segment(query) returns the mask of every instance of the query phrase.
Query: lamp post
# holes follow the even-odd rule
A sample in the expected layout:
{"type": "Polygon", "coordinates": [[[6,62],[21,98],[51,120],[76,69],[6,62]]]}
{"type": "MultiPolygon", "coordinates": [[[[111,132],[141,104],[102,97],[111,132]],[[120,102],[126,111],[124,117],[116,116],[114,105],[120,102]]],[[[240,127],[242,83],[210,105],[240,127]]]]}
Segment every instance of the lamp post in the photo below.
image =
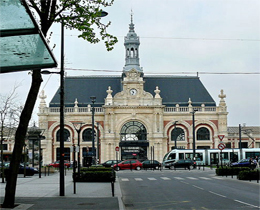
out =
{"type": "Polygon", "coordinates": [[[176,126],[178,121],[175,121],[174,124],[174,129],[175,133],[174,131],[175,135],[175,149],[177,149],[177,130],[176,126]]]}
{"type": "Polygon", "coordinates": [[[195,109],[194,108],[192,113],[191,111],[192,115],[193,129],[193,159],[195,160],[196,149],[195,145],[196,147],[195,142],[195,112],[198,110],[195,109]]]}
{"type": "Polygon", "coordinates": [[[91,96],[90,98],[92,102],[92,164],[96,165],[95,164],[95,149],[94,134],[94,115],[95,111],[94,104],[96,100],[96,97],[95,96],[91,96]]]}
{"type": "Polygon", "coordinates": [[[99,124],[97,121],[97,133],[96,137],[97,141],[97,151],[96,158],[98,165],[99,163],[99,135],[100,133],[99,128],[99,124]]]}
{"type": "Polygon", "coordinates": [[[64,22],[63,17],[64,16],[60,15],[61,21],[61,49],[60,72],[52,72],[45,70],[41,71],[42,74],[60,74],[60,162],[59,166],[60,176],[60,196],[64,196],[65,195],[65,191],[64,174],[64,22]]]}
{"type": "Polygon", "coordinates": [[[77,131],[78,137],[78,173],[80,173],[80,133],[82,129],[82,125],[85,123],[81,122],[73,122],[73,125],[76,131],[77,131]]]}
{"type": "MultiPolygon", "coordinates": [[[[41,71],[42,74],[51,74],[53,73],[60,74],[60,135],[60,164],[59,168],[60,172],[60,196],[64,196],[65,195],[64,172],[64,20],[62,15],[58,15],[61,19],[61,64],[60,72],[53,72],[45,71],[41,71]]],[[[104,11],[101,11],[100,17],[104,17],[108,15],[108,13],[104,11]]]]}
{"type": "Polygon", "coordinates": [[[242,143],[241,140],[242,139],[241,135],[242,137],[241,133],[242,131],[241,124],[239,124],[239,145],[240,157],[239,157],[241,161],[242,157],[242,143]]]}

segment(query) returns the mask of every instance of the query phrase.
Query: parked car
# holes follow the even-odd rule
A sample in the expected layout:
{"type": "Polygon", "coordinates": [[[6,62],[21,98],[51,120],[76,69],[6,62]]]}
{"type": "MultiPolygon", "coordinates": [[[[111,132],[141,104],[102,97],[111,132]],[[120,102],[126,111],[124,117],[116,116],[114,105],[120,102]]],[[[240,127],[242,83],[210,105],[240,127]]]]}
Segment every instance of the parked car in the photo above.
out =
{"type": "Polygon", "coordinates": [[[143,169],[144,168],[150,168],[157,169],[161,167],[161,163],[156,160],[146,160],[142,162],[143,169]]]}
{"type": "Polygon", "coordinates": [[[187,169],[186,168],[190,169],[191,166],[195,167],[196,166],[196,162],[192,160],[187,160],[181,159],[176,161],[170,162],[168,162],[166,166],[165,164],[165,168],[173,169],[178,168],[183,168],[187,169]]]}
{"type": "Polygon", "coordinates": [[[114,165],[113,168],[118,171],[120,170],[129,169],[140,170],[142,168],[142,164],[139,160],[133,159],[129,160],[126,160],[114,165]]]}
{"type": "MultiPolygon", "coordinates": [[[[60,162],[61,161],[56,161],[53,163],[52,163],[48,165],[56,168],[59,168],[60,162]]],[[[64,160],[64,166],[67,168],[71,167],[70,166],[70,162],[66,160],[64,160]]]]}
{"type": "Polygon", "coordinates": [[[253,169],[255,168],[257,164],[253,162],[252,161],[252,165],[249,159],[241,159],[240,161],[232,163],[231,164],[230,166],[233,167],[249,167],[253,169]]]}
{"type": "MultiPolygon", "coordinates": [[[[25,170],[24,169],[24,164],[20,163],[19,167],[18,174],[24,174],[24,172],[26,169],[26,175],[29,176],[33,176],[33,175],[38,173],[38,169],[32,167],[26,166],[25,170]]],[[[4,171],[5,175],[8,174],[10,165],[10,163],[6,163],[4,167],[5,167],[4,171]]]]}
{"type": "Polygon", "coordinates": [[[109,160],[101,164],[105,167],[113,167],[113,165],[114,165],[121,162],[121,160],[109,160]]]}

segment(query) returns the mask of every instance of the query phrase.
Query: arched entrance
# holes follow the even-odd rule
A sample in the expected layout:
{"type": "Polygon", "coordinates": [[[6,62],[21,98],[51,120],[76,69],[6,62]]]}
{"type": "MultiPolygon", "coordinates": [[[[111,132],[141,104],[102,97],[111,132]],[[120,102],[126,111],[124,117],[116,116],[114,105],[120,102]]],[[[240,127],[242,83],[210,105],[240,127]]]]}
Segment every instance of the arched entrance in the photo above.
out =
{"type": "Polygon", "coordinates": [[[147,158],[147,148],[149,147],[149,143],[147,140],[147,131],[144,125],[141,123],[137,121],[132,121],[125,123],[122,128],[120,134],[120,141],[119,145],[121,148],[121,158],[122,160],[131,159],[146,160],[147,158]]]}

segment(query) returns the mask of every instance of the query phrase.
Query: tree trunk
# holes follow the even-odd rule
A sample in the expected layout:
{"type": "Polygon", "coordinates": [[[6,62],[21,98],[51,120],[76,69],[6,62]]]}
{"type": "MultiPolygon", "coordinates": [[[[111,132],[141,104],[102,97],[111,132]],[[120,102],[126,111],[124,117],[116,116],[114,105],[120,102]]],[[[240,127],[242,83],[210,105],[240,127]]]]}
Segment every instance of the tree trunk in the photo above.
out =
{"type": "Polygon", "coordinates": [[[25,141],[28,126],[37,98],[42,80],[41,74],[40,71],[42,70],[34,70],[33,73],[32,78],[32,82],[29,93],[26,100],[25,105],[22,112],[20,117],[20,121],[15,135],[15,142],[11,160],[10,164],[10,168],[7,181],[5,192],[5,198],[2,207],[7,208],[13,208],[15,204],[15,194],[16,190],[17,176],[21,159],[22,155],[22,152],[25,141]]]}

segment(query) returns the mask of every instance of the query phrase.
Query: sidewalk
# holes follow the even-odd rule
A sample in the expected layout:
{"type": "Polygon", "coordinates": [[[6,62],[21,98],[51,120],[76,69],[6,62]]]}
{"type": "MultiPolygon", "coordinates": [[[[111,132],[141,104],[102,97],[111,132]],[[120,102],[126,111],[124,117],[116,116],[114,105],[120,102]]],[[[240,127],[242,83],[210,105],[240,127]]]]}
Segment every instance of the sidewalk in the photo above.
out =
{"type": "MultiPolygon", "coordinates": [[[[17,179],[16,198],[15,203],[20,205],[13,209],[24,209],[22,210],[31,209],[68,209],[72,210],[77,209],[98,209],[123,210],[123,207],[121,191],[118,180],[116,180],[115,185],[114,198],[112,194],[111,182],[103,182],[105,183],[97,182],[76,182],[76,194],[74,194],[74,187],[72,177],[72,171],[66,171],[65,182],[65,196],[59,196],[59,171],[46,177],[43,173],[40,179],[37,173],[33,176],[24,178],[23,175],[19,175],[19,178],[17,179]]],[[[0,203],[3,203],[5,192],[5,187],[6,183],[0,183],[0,203]]]]}

